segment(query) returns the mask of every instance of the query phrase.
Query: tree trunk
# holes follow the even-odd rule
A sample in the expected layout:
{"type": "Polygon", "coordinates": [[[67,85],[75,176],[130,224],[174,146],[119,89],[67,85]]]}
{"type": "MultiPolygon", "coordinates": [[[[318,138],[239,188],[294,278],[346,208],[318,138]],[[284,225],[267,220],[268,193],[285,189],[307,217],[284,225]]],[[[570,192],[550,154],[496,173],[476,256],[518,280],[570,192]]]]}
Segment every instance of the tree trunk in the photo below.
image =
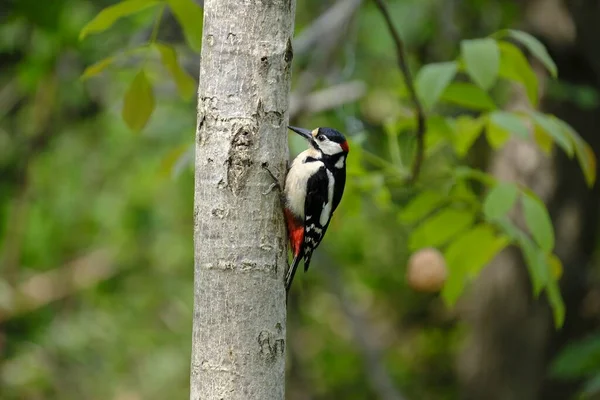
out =
{"type": "Polygon", "coordinates": [[[204,6],[203,44],[201,59],[196,143],[194,233],[195,261],[195,289],[190,398],[194,400],[230,399],[251,400],[284,399],[284,386],[286,306],[283,278],[287,264],[285,232],[277,190],[265,194],[273,181],[262,167],[267,166],[282,182],[288,158],[286,125],[292,53],[291,46],[295,0],[206,0],[204,6]]]}

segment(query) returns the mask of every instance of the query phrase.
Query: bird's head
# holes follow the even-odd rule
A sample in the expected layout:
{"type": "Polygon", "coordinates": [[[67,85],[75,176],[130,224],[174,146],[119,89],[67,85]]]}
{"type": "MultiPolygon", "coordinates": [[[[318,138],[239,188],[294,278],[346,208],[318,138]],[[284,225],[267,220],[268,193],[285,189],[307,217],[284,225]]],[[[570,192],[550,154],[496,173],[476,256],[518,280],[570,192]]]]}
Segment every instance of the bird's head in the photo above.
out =
{"type": "Polygon", "coordinates": [[[311,131],[306,129],[290,126],[288,128],[308,140],[309,143],[312,147],[326,156],[334,156],[340,154],[345,154],[349,152],[349,146],[343,134],[336,130],[331,128],[323,127],[317,128],[311,131]]]}

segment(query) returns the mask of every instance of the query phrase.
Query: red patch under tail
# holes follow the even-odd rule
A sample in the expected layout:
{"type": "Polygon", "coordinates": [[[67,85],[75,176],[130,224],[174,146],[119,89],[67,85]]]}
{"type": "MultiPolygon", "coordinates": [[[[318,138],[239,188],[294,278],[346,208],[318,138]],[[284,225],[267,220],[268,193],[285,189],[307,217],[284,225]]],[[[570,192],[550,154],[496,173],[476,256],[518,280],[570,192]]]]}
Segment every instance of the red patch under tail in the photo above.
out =
{"type": "Polygon", "coordinates": [[[284,211],[287,227],[288,232],[288,236],[294,257],[299,254],[303,240],[304,234],[304,227],[302,221],[295,217],[291,211],[286,208],[284,211]]]}

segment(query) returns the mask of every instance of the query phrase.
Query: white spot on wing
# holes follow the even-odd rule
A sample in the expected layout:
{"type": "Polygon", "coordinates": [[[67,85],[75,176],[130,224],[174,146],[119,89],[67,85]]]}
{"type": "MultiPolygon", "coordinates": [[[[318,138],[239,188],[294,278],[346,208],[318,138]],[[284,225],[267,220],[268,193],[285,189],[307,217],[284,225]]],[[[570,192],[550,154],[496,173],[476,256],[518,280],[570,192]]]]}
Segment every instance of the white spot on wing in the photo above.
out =
{"type": "Polygon", "coordinates": [[[329,220],[331,213],[333,197],[334,187],[334,178],[332,173],[327,169],[326,170],[328,178],[328,198],[327,203],[324,204],[320,217],[319,221],[321,226],[325,226],[329,220]]]}

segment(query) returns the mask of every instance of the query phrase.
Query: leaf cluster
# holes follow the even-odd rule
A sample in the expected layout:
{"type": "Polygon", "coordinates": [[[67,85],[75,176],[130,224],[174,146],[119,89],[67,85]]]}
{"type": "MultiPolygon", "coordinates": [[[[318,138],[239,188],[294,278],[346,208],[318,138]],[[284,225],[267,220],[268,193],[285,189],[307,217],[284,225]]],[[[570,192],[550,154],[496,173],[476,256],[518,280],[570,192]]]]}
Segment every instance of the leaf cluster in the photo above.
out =
{"type": "Polygon", "coordinates": [[[103,59],[86,68],[82,75],[83,79],[91,78],[101,73],[118,59],[130,56],[135,53],[143,53],[145,57],[124,95],[122,114],[124,120],[133,131],[141,131],[147,124],[155,108],[155,101],[151,78],[147,70],[147,60],[152,52],[158,53],[160,61],[173,80],[182,99],[191,100],[196,88],[196,80],[179,64],[176,50],[173,46],[166,43],[157,42],[157,36],[161,19],[166,8],[171,11],[181,26],[187,43],[193,50],[198,52],[201,48],[202,27],[203,11],[193,0],[125,0],[104,9],[82,28],[79,38],[83,41],[88,35],[101,33],[107,30],[120,19],[139,13],[148,9],[154,9],[156,13],[155,21],[149,41],[140,47],[124,50],[120,54],[103,59]]]}

